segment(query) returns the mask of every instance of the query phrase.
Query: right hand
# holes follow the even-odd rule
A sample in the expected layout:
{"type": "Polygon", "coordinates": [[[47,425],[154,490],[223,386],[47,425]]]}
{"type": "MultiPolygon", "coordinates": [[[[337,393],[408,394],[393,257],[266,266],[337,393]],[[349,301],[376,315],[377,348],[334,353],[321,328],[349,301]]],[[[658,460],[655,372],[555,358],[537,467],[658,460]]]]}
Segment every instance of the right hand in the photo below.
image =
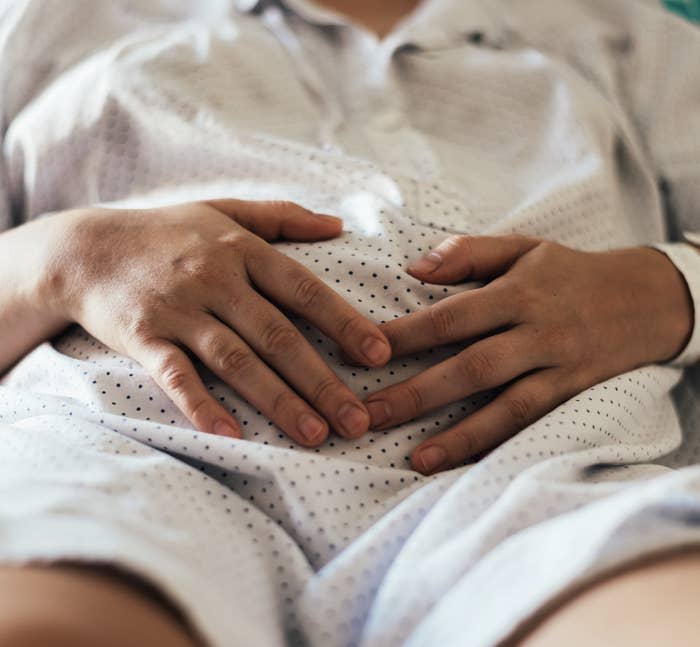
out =
{"type": "Polygon", "coordinates": [[[330,426],[345,438],[357,438],[368,430],[369,416],[365,407],[339,379],[277,306],[282,307],[308,320],[336,342],[354,360],[367,366],[380,366],[390,359],[391,349],[384,334],[307,269],[266,243],[273,240],[316,241],[340,235],[343,221],[333,217],[317,215],[291,203],[217,200],[144,210],[85,209],[68,212],[69,228],[51,263],[50,284],[59,297],[65,320],[77,322],[100,341],[139,362],[198,430],[241,438],[239,423],[208,393],[186,351],[190,352],[294,440],[305,446],[317,446],[327,438],[330,426]]]}

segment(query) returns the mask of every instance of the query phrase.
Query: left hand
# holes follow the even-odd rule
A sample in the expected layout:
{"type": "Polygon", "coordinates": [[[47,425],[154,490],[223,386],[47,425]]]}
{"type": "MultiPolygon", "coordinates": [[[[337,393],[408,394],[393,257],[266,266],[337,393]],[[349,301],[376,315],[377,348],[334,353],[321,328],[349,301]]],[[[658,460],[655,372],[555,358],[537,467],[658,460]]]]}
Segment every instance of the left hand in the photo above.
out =
{"type": "Polygon", "coordinates": [[[689,337],[693,319],[692,303],[683,278],[664,254],[652,248],[634,248],[595,253],[579,251],[549,242],[517,234],[492,237],[451,236],[407,270],[413,277],[431,284],[449,284],[465,281],[488,281],[484,286],[445,298],[436,304],[380,326],[391,343],[394,358],[445,344],[464,343],[465,350],[405,381],[370,395],[366,402],[375,431],[389,428],[481,391],[506,386],[498,397],[448,430],[429,439],[412,452],[412,467],[425,475],[461,465],[465,461],[500,444],[566,400],[597,383],[644,365],[669,360],[680,352],[689,337]]]}

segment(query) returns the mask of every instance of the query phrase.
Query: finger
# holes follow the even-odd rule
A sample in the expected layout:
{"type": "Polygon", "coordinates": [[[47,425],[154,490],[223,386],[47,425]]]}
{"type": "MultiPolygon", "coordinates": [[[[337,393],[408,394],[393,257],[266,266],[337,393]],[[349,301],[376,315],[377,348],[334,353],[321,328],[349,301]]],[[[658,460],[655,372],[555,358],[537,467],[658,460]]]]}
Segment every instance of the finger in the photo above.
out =
{"type": "Polygon", "coordinates": [[[336,217],[312,212],[292,202],[280,201],[247,201],[231,199],[220,199],[204,202],[209,206],[233,219],[239,224],[267,241],[282,239],[297,241],[316,241],[337,237],[342,233],[343,221],[336,217]]]}
{"type": "Polygon", "coordinates": [[[139,346],[130,353],[146,370],[178,408],[199,431],[237,438],[243,438],[240,426],[230,414],[209,394],[195,368],[185,353],[173,344],[163,340],[139,346]]]}
{"type": "Polygon", "coordinates": [[[488,337],[474,344],[458,354],[405,381],[372,394],[365,403],[371,415],[371,429],[386,429],[423,415],[428,412],[476,393],[501,386],[526,373],[540,367],[530,335],[522,327],[504,333],[488,337]]]}
{"type": "Polygon", "coordinates": [[[447,297],[435,304],[382,324],[380,328],[390,342],[393,356],[398,357],[428,349],[481,336],[486,333],[508,325],[514,320],[513,300],[507,290],[507,286],[499,283],[493,283],[486,286],[447,297]]]}
{"type": "Polygon", "coordinates": [[[439,244],[436,248],[408,267],[407,272],[416,278],[429,283],[448,284],[469,280],[487,280],[504,273],[516,260],[539,244],[539,239],[515,234],[499,236],[451,236],[439,244]]]}
{"type": "Polygon", "coordinates": [[[184,328],[179,340],[196,354],[206,366],[248,401],[295,441],[305,446],[315,446],[327,439],[328,427],[325,421],[266,365],[241,338],[213,317],[204,315],[184,328]]]}
{"type": "Polygon", "coordinates": [[[337,343],[352,357],[364,365],[381,366],[391,358],[391,349],[387,339],[377,326],[362,316],[333,290],[307,269],[272,248],[268,247],[257,255],[251,254],[248,260],[249,277],[261,291],[279,304],[309,321],[337,343]]]}
{"type": "Polygon", "coordinates": [[[369,416],[363,404],[338,378],[293,324],[275,307],[250,288],[239,286],[236,302],[245,303],[245,311],[230,303],[217,305],[214,313],[233,328],[267,364],[271,366],[328,421],[339,434],[348,438],[356,438],[367,432],[369,427],[369,416]]]}
{"type": "Polygon", "coordinates": [[[500,444],[540,418],[573,395],[562,385],[566,382],[560,369],[547,369],[525,377],[517,381],[489,404],[469,416],[448,430],[419,445],[412,453],[411,462],[414,469],[426,475],[461,465],[468,460],[500,444]]]}

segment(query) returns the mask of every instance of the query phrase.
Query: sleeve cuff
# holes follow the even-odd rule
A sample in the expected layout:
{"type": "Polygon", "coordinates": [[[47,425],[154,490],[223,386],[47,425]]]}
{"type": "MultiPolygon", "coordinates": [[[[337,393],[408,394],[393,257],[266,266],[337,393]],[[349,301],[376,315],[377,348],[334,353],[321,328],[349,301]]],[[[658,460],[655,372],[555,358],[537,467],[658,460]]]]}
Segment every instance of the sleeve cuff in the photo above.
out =
{"type": "MultiPolygon", "coordinates": [[[[667,364],[680,367],[690,366],[700,361],[700,307],[700,254],[692,245],[685,243],[663,243],[651,245],[656,249],[664,253],[671,261],[684,278],[690,293],[694,309],[694,322],[691,336],[686,346],[680,354],[667,364]]],[[[691,242],[700,239],[696,234],[685,236],[691,242]]]]}

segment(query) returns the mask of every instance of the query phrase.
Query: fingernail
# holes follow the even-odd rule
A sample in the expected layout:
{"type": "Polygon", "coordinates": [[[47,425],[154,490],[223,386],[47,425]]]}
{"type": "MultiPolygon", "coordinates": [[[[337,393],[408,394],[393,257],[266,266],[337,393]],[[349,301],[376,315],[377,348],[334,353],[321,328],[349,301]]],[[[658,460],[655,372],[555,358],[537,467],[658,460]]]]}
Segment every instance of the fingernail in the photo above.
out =
{"type": "Polygon", "coordinates": [[[227,436],[235,438],[240,438],[241,434],[237,429],[230,424],[224,421],[217,421],[213,427],[213,431],[216,435],[227,436]]]}
{"type": "Polygon", "coordinates": [[[435,252],[430,252],[414,264],[410,265],[408,269],[413,272],[421,274],[428,274],[433,272],[442,265],[443,260],[441,255],[435,252]]]}
{"type": "Polygon", "coordinates": [[[308,442],[313,443],[320,442],[325,435],[325,426],[319,419],[312,415],[307,413],[302,413],[298,419],[298,429],[300,433],[308,442]]]}
{"type": "Polygon", "coordinates": [[[352,438],[356,438],[362,435],[368,430],[369,422],[367,414],[361,409],[352,403],[347,403],[342,406],[338,412],[338,418],[346,435],[352,438]]]}
{"type": "Polygon", "coordinates": [[[369,361],[374,364],[379,364],[387,360],[391,352],[389,346],[384,342],[374,337],[367,337],[363,342],[361,346],[362,352],[369,361]]]}
{"type": "Polygon", "coordinates": [[[444,465],[447,457],[445,450],[439,446],[433,445],[419,451],[417,454],[417,462],[422,465],[424,472],[432,472],[437,470],[444,465]]]}
{"type": "Polygon", "coordinates": [[[386,401],[380,400],[374,400],[376,401],[366,402],[365,405],[370,415],[370,428],[378,427],[391,418],[391,411],[390,406],[386,401]]]}

